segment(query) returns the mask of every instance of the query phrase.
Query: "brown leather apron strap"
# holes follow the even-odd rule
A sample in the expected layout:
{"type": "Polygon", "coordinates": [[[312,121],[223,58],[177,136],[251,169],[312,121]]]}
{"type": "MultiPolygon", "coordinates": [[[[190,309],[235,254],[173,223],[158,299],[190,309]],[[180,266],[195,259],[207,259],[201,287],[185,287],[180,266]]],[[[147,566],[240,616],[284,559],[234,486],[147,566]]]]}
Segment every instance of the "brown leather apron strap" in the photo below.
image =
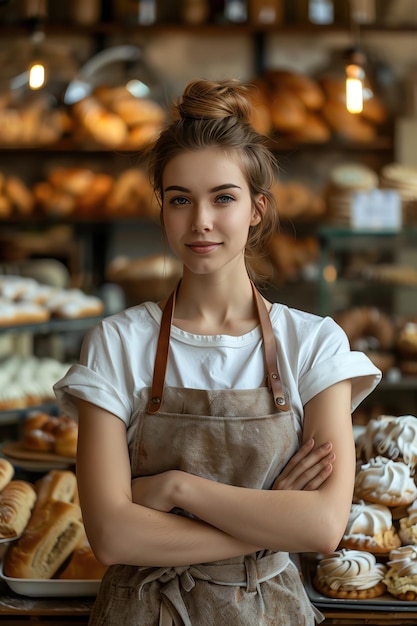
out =
{"type": "MultiPolygon", "coordinates": [[[[165,378],[169,352],[171,328],[175,305],[176,294],[180,283],[176,287],[167,300],[162,314],[160,330],[157,346],[151,392],[148,408],[148,413],[156,414],[161,408],[165,383],[165,378]]],[[[288,411],[288,405],[285,399],[277,367],[276,342],[269,315],[262,297],[252,282],[251,283],[262,332],[267,373],[268,386],[273,395],[275,405],[279,411],[288,411]]]]}
{"type": "Polygon", "coordinates": [[[258,315],[262,331],[265,357],[267,372],[267,380],[269,388],[272,392],[275,404],[279,411],[288,411],[288,406],[283,391],[277,366],[276,341],[269,315],[263,299],[253,283],[252,287],[257,307],[258,315]]]}
{"type": "Polygon", "coordinates": [[[160,409],[162,402],[169,351],[172,321],[174,312],[176,295],[179,286],[179,282],[177,287],[173,290],[166,302],[162,315],[154,367],[153,378],[150,400],[148,407],[148,412],[152,414],[157,413],[160,409]]]}

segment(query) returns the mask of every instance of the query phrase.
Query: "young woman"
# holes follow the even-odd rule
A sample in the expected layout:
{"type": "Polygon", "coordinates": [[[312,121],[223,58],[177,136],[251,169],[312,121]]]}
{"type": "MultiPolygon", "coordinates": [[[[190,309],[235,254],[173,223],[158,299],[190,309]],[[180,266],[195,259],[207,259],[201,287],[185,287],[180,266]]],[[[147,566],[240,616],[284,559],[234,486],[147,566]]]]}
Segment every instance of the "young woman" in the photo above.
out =
{"type": "Polygon", "coordinates": [[[275,173],[275,159],[250,124],[251,110],[246,88],[238,82],[197,80],[187,85],[178,106],[176,119],[164,130],[150,153],[150,171],[161,210],[162,223],[171,249],[183,263],[183,276],[175,292],[163,303],[146,302],[103,320],[85,339],[79,361],[55,387],[63,409],[79,417],[77,471],[80,498],[87,534],[98,559],[109,566],[92,612],[91,625],[155,625],[213,626],[310,625],[323,618],[310,604],[290,554],[308,551],[329,552],[336,548],[347,523],[353,490],[355,458],[350,411],[379,383],[380,373],[364,354],[350,351],[346,336],[334,321],[265,301],[251,282],[250,258],[256,250],[264,250],[277,213],[270,190],[275,173]]]}

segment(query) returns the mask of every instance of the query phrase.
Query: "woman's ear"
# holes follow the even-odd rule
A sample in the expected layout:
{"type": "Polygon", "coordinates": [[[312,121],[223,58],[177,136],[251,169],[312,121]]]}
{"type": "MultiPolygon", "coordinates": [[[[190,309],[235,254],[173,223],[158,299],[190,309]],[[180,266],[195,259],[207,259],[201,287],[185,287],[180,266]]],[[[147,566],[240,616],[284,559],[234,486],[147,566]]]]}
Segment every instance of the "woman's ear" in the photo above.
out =
{"type": "Polygon", "coordinates": [[[250,225],[255,226],[261,222],[265,214],[267,202],[266,195],[260,194],[253,203],[252,208],[252,216],[250,225]]]}

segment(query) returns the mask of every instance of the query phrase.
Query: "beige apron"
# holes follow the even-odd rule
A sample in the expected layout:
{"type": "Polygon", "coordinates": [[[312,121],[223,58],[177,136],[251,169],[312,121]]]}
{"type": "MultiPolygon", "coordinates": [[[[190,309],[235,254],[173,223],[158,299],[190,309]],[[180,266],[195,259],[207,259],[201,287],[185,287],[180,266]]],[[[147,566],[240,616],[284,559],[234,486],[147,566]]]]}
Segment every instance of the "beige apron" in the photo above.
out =
{"type": "MultiPolygon", "coordinates": [[[[260,294],[253,288],[263,335],[268,386],[247,390],[206,390],[165,387],[165,376],[175,298],[175,291],[169,299],[163,313],[156,357],[152,389],[144,389],[140,395],[137,432],[130,450],[133,477],[152,475],[171,469],[178,469],[221,482],[249,488],[270,489],[275,479],[298,447],[291,411],[284,396],[277,369],[276,344],[268,313],[260,294]]],[[[279,626],[310,626],[323,620],[323,616],[311,605],[303,586],[297,569],[287,553],[263,551],[231,559],[182,567],[139,567],[124,565],[111,566],[106,573],[91,614],[89,626],[279,626]]]]}

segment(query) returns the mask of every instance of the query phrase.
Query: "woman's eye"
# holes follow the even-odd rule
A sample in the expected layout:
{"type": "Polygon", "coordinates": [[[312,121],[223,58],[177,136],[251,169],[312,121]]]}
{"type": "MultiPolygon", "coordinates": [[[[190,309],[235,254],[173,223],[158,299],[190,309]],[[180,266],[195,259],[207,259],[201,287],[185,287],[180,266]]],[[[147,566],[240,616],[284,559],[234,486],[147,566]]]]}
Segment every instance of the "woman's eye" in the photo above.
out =
{"type": "Polygon", "coordinates": [[[172,199],[171,199],[170,203],[174,205],[183,205],[188,203],[189,202],[187,198],[183,197],[176,197],[172,199]]]}
{"type": "Polygon", "coordinates": [[[216,200],[216,202],[221,203],[228,203],[233,201],[234,199],[234,197],[228,194],[226,194],[219,196],[216,200]]]}

